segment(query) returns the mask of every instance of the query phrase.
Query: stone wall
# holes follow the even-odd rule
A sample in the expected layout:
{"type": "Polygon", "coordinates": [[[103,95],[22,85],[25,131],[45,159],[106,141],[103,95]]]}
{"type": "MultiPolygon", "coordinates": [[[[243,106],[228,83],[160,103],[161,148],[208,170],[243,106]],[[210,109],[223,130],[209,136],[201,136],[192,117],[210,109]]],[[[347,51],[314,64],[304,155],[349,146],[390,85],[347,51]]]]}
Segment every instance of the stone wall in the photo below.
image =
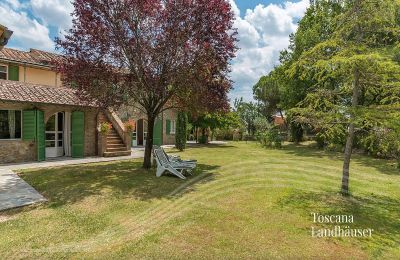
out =
{"type": "Polygon", "coordinates": [[[166,145],[174,145],[175,143],[175,134],[167,134],[166,129],[166,120],[177,120],[177,114],[175,111],[171,110],[168,110],[163,113],[163,144],[166,145]]]}
{"type": "MultiPolygon", "coordinates": [[[[45,123],[54,114],[58,112],[71,112],[79,110],[85,112],[85,156],[97,156],[97,115],[100,111],[95,108],[67,106],[59,105],[40,104],[9,102],[0,102],[0,110],[19,110],[38,109],[44,111],[45,117],[45,123]]],[[[20,140],[0,140],[0,163],[23,162],[36,160],[36,144],[33,142],[27,142],[20,140]],[[6,156],[4,151],[6,151],[11,155],[6,156]]]]}
{"type": "Polygon", "coordinates": [[[36,146],[35,142],[24,141],[18,140],[0,140],[0,164],[5,163],[13,163],[24,162],[35,161],[37,157],[36,146]]]}

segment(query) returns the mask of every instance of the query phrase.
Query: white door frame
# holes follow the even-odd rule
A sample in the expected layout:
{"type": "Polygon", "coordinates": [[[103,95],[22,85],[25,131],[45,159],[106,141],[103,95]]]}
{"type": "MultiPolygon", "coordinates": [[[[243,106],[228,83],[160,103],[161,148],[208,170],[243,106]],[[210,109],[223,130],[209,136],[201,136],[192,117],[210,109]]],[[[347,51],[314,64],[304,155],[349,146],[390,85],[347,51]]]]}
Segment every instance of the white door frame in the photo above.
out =
{"type": "Polygon", "coordinates": [[[136,126],[132,133],[132,145],[133,147],[138,146],[138,138],[137,131],[136,126]]]}

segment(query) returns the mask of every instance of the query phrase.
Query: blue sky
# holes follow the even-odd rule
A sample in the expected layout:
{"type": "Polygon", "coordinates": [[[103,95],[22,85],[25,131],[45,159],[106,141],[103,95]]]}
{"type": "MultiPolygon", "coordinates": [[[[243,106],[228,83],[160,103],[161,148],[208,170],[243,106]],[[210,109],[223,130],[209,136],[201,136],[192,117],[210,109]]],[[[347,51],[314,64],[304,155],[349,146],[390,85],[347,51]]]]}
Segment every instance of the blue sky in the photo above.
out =
{"type": "MultiPolygon", "coordinates": [[[[247,100],[252,100],[252,87],[260,77],[267,74],[278,64],[279,52],[287,47],[289,42],[289,34],[297,31],[297,22],[303,15],[309,4],[309,0],[228,0],[231,4],[236,16],[235,25],[239,33],[239,50],[236,57],[232,62],[232,69],[231,78],[234,82],[234,89],[230,94],[231,99],[243,97],[247,100]]],[[[71,18],[70,14],[73,10],[70,0],[0,0],[0,22],[15,32],[7,47],[25,50],[35,48],[54,52],[54,38],[71,26],[71,18]]]]}

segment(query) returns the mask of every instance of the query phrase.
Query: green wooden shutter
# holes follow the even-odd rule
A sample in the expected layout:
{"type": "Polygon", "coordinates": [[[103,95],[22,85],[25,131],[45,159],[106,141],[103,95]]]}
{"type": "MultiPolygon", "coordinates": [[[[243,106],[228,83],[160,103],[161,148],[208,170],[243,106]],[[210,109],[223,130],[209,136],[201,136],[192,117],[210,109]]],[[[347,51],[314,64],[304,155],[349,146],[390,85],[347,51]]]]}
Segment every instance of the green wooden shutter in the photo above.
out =
{"type": "Polygon", "coordinates": [[[36,113],[37,130],[36,130],[37,150],[37,157],[38,161],[44,161],[46,156],[45,153],[45,129],[44,116],[44,112],[38,110],[36,113]]]}
{"type": "Polygon", "coordinates": [[[11,63],[8,67],[8,80],[17,81],[19,81],[19,66],[17,65],[11,65],[11,63]]]}
{"type": "Polygon", "coordinates": [[[84,133],[85,135],[84,126],[84,112],[76,111],[72,113],[71,120],[71,127],[72,131],[71,140],[72,146],[71,144],[72,152],[71,150],[72,157],[76,158],[80,158],[84,157],[84,133]]]}
{"type": "Polygon", "coordinates": [[[158,146],[162,145],[162,121],[161,119],[157,119],[155,125],[154,124],[153,137],[153,145],[158,145],[158,146]]]}
{"type": "Polygon", "coordinates": [[[166,120],[166,134],[169,135],[170,135],[171,131],[171,120],[166,120]]]}
{"type": "Polygon", "coordinates": [[[37,118],[36,117],[36,110],[24,110],[22,114],[22,122],[23,120],[22,127],[22,139],[25,141],[35,141],[36,139],[36,132],[37,128],[36,123],[37,118]]]}

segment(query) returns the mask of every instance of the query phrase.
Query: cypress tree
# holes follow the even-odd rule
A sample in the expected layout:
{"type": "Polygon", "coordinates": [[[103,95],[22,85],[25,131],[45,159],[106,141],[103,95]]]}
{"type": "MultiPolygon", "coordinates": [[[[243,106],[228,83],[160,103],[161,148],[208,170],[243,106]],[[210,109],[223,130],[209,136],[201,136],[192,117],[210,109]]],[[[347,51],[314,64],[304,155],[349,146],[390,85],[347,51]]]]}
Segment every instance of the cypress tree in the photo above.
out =
{"type": "Polygon", "coordinates": [[[182,151],[186,148],[187,132],[187,124],[188,120],[187,115],[185,112],[178,112],[177,119],[176,127],[175,140],[175,147],[181,151],[182,151]]]}

